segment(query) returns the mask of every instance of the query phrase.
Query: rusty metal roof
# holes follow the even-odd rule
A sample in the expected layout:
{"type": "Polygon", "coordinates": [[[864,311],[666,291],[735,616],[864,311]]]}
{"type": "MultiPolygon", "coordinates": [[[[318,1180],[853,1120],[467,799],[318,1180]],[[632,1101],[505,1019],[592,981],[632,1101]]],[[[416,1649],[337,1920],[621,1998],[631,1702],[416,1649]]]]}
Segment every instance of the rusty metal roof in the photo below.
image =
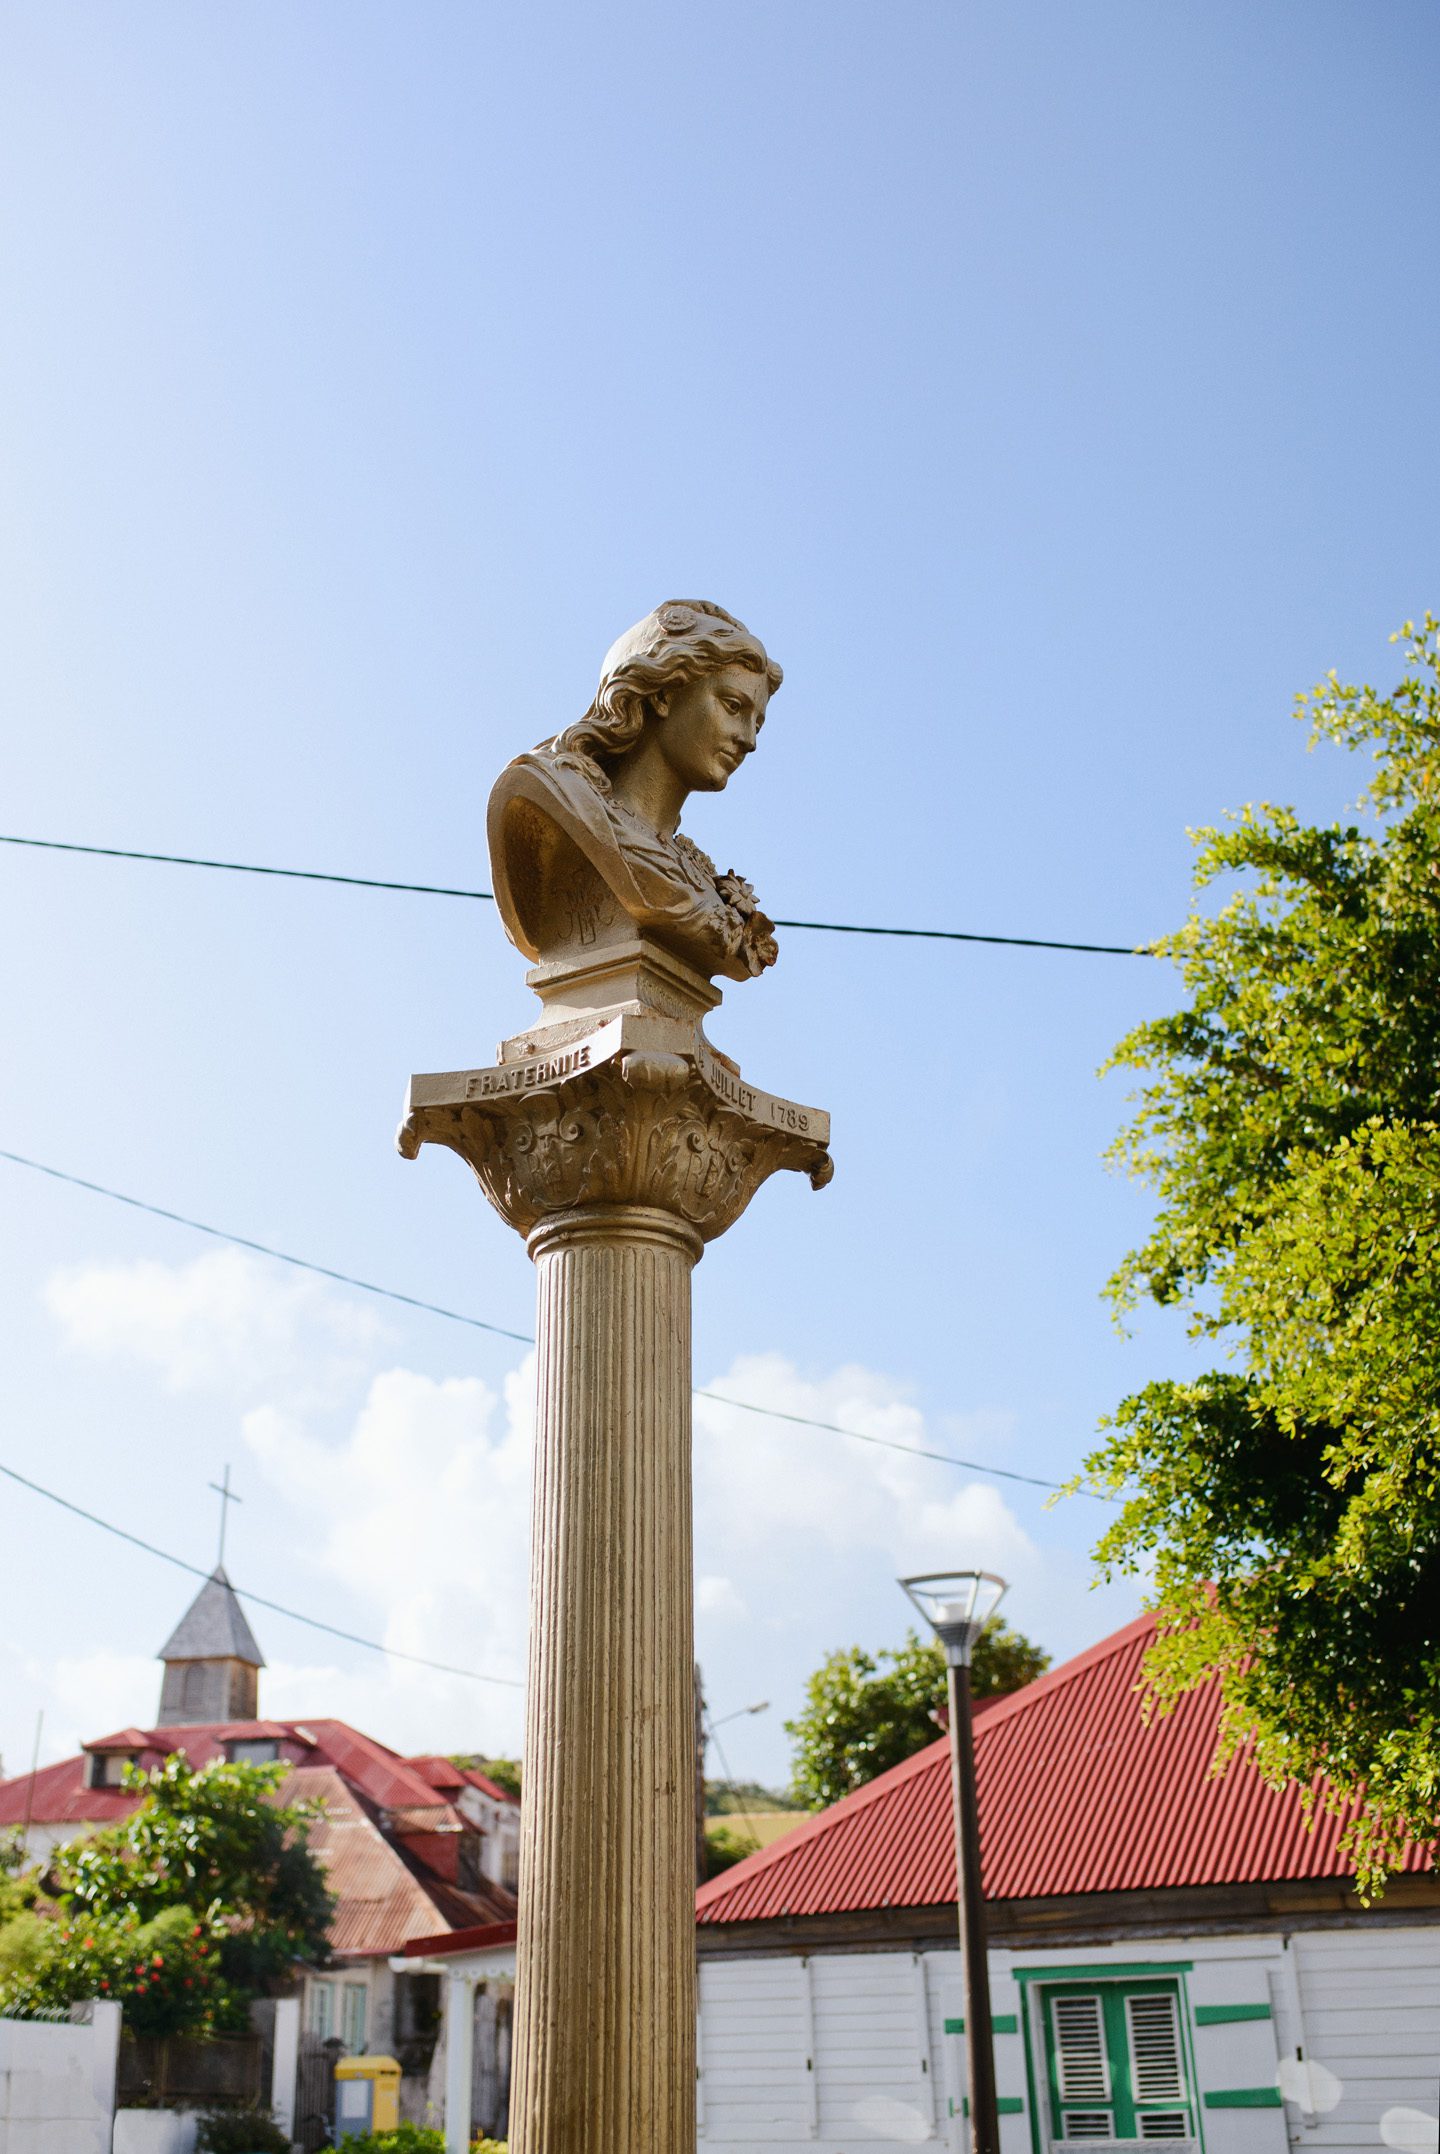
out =
{"type": "MultiPolygon", "coordinates": [[[[1220,1712],[1219,1684],[1211,1682],[1147,1726],[1138,1699],[1141,1659],[1154,1631],[1147,1615],[1013,1695],[976,1708],[975,1747],[986,1898],[996,1901],[1343,1876],[1350,1870],[1337,1846],[1353,1808],[1308,1827],[1298,1788],[1269,1789],[1243,1753],[1219,1776],[1211,1774],[1220,1712]]],[[[703,1925],[955,1902],[956,1886],[948,1740],[942,1739],[700,1889],[696,1914],[703,1925]]],[[[1412,1847],[1404,1857],[1407,1871],[1430,1869],[1430,1852],[1412,1847]]]]}
{"type": "Polygon", "coordinates": [[[436,1876],[386,1837],[374,1815],[333,1766],[295,1767],[280,1789],[278,1801],[319,1804],[323,1811],[311,1827],[310,1845],[326,1870],[326,1880],[337,1902],[330,1929],[330,1948],[336,1956],[370,1956],[397,1953],[418,1930],[434,1931],[437,1922],[466,1929],[513,1914],[514,1900],[486,1879],[476,1891],[462,1891],[436,1876]]]}
{"type": "Polygon", "coordinates": [[[398,1951],[420,1922],[434,1924],[435,1907],[417,1878],[333,1766],[307,1766],[294,1769],[279,1792],[281,1801],[323,1805],[323,1813],[312,1825],[309,1844],[325,1868],[327,1884],[337,1900],[329,1934],[332,1952],[340,1956],[369,1956],[398,1951]]]}
{"type": "Polygon", "coordinates": [[[468,1785],[486,1794],[498,1802],[518,1807],[518,1798],[509,1790],[501,1786],[477,1768],[456,1766],[450,1759],[432,1754],[423,1754],[406,1759],[407,1767],[429,1781],[435,1787],[445,1789],[468,1785]]]}

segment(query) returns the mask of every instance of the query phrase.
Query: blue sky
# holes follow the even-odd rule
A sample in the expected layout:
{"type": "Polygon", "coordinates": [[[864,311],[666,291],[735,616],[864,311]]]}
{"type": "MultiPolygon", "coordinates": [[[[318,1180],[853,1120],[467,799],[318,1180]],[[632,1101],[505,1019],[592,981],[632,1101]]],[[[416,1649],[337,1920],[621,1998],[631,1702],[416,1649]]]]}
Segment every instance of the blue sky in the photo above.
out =
{"type": "MultiPolygon", "coordinates": [[[[9,831],[468,886],[485,882],[483,801],[503,760],[582,711],[609,640],[662,597],[711,596],[749,620],[787,668],[758,757],[686,824],[780,915],[1131,942],[1175,923],[1187,902],[1190,827],[1261,796],[1330,816],[1361,782],[1336,754],[1306,758],[1290,699],[1324,671],[1387,678],[1389,631],[1436,599],[1436,15],[1423,5],[774,5],[105,7],[50,0],[11,11],[0,139],[5,334],[0,344],[0,668],[9,831]]],[[[1148,960],[788,935],[773,974],[728,992],[711,1032],[761,1086],[832,1109],[837,1177],[825,1194],[773,1184],[696,1275],[698,1382],[1044,1476],[1071,1471],[1105,1409],[1187,1348],[1164,1324],[1117,1339],[1097,1294],[1146,1207],[1099,1165],[1124,1097],[1094,1071],[1124,1029],[1177,994],[1148,960]]],[[[452,1159],[400,1163],[391,1143],[408,1072],[478,1063],[527,1015],[521,968],[489,907],[0,850],[4,1009],[0,1145],[407,1291],[528,1329],[530,1267],[452,1159]]],[[[413,1651],[514,1677],[523,1663],[525,1380],[519,1347],[321,1287],[0,1165],[0,1459],[194,1561],[212,1553],[215,1474],[233,1462],[232,1571],[257,1591],[413,1651]]],[[[710,1408],[697,1427],[700,1646],[715,1711],[772,1699],[723,1738],[735,1770],[779,1777],[804,1674],[829,1645],[899,1638],[896,1569],[946,1556],[1009,1568],[1013,1618],[1059,1656],[1132,1613],[1137,1589],[1087,1590],[1096,1508],[710,1408]]],[[[154,1709],[153,1653],[189,1594],[185,1578],[12,1488],[0,1493],[0,1751],[18,1770],[44,1709],[47,1752],[154,1709]]],[[[261,1616],[275,1711],[339,1711],[407,1746],[513,1745],[517,1691],[416,1675],[261,1616]]]]}

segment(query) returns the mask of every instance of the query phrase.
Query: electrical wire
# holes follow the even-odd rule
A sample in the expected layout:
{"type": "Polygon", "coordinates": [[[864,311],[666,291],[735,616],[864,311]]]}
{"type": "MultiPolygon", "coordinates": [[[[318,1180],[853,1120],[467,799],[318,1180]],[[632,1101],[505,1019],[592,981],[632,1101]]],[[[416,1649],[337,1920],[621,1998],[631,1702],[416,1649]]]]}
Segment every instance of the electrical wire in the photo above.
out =
{"type": "MultiPolygon", "coordinates": [[[[283,867],[0,834],[0,844],[148,863],[180,865],[234,873],[335,884],[350,887],[494,902],[494,892],[283,867]]],[[[1126,946],[944,929],[852,924],[796,919],[777,919],[775,927],[810,932],[929,940],[1125,956],[1150,956],[1155,953],[1150,945],[1126,946]]]]}
{"type": "Polygon", "coordinates": [[[732,1790],[741,1806],[738,1814],[743,1818],[751,1838],[759,1849],[759,1835],[733,1775],[727,1758],[716,1731],[716,1725],[707,1712],[702,1715],[704,1729],[710,1742],[715,1748],[724,1776],[724,1784],[732,1790]]]}
{"type": "MultiPolygon", "coordinates": [[[[504,1327],[355,1276],[191,1218],[1,1147],[0,1159],[219,1240],[404,1306],[523,1344],[534,1345],[533,1335],[504,1327]]],[[[820,1419],[735,1398],[715,1390],[697,1389],[693,1397],[754,1415],[816,1430],[979,1474],[1061,1493],[1070,1484],[976,1461],[851,1428],[820,1419]]],[[[1087,1490],[1081,1491],[1107,1503],[1115,1499],[1087,1490]]]]}
{"type": "MultiPolygon", "coordinates": [[[[361,1647],[438,1672],[523,1690],[523,1681],[446,1664],[382,1644],[285,1606],[242,1587],[232,1587],[238,1598],[250,1604],[361,1647]]],[[[202,1579],[214,1574],[171,1553],[62,1496],[0,1462],[0,1474],[77,1517],[163,1561],[202,1579]]]]}
{"type": "Polygon", "coordinates": [[[449,1309],[280,1250],[247,1237],[237,1235],[8,1150],[0,1149],[1,1159],[202,1234],[370,1294],[406,1305],[421,1311],[524,1344],[533,1344],[533,1336],[449,1309]]]}

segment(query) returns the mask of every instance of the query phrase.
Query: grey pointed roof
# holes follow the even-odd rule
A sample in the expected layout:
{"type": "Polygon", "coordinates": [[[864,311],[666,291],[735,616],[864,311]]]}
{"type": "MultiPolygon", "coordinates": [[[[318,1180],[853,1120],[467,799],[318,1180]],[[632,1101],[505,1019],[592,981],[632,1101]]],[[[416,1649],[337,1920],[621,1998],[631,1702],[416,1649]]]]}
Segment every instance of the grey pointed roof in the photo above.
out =
{"type": "Polygon", "coordinates": [[[223,1566],[217,1565],[159,1654],[162,1661],[236,1659],[258,1668],[266,1664],[223,1566]]]}

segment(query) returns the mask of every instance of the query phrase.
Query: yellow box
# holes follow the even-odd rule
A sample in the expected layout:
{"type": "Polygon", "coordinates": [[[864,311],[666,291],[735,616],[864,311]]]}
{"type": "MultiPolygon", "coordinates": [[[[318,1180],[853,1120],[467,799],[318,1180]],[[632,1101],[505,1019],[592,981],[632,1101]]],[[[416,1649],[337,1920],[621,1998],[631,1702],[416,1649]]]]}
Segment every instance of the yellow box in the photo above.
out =
{"type": "Polygon", "coordinates": [[[340,2058],[335,2065],[335,2078],[337,2083],[336,2120],[340,2129],[380,2130],[398,2127],[401,2066],[395,2058],[384,2055],[360,2055],[340,2058]]]}

